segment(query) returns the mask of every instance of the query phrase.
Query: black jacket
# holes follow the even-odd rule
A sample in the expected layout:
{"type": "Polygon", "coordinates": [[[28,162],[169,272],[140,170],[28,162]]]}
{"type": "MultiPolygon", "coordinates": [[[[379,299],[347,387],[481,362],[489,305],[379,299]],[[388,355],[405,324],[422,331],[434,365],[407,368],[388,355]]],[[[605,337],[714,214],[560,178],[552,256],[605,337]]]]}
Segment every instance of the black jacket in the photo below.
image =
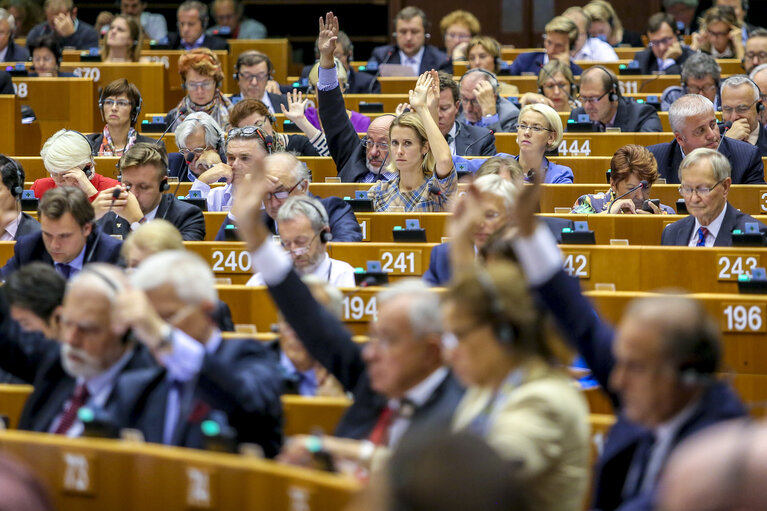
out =
{"type": "MultiPolygon", "coordinates": [[[[745,223],[757,223],[763,235],[767,233],[767,227],[763,223],[752,217],[742,212],[728,203],[724,206],[727,208],[719,231],[713,246],[729,247],[732,246],[732,230],[739,229],[745,233],[745,223]]],[[[693,234],[693,230],[695,225],[695,218],[691,215],[670,224],[665,227],[662,234],[661,245],[676,246],[688,246],[693,234]]]]}
{"type": "Polygon", "coordinates": [[[339,86],[327,91],[318,90],[320,120],[324,128],[330,154],[336,165],[338,175],[343,182],[360,182],[368,171],[366,164],[366,154],[365,149],[362,145],[355,129],[348,117],[342,93],[339,86]]]}
{"type": "MultiPolygon", "coordinates": [[[[634,54],[634,59],[638,62],[642,74],[646,75],[650,75],[658,72],[657,58],[650,48],[647,48],[634,54]]],[[[676,64],[670,66],[662,72],[664,74],[681,74],[681,69],[686,60],[696,52],[686,45],[682,45],[682,55],[675,60],[676,64]]]]}
{"type": "MultiPolygon", "coordinates": [[[[204,217],[201,209],[195,205],[176,199],[170,192],[162,195],[155,218],[164,219],[171,223],[180,231],[184,241],[204,241],[206,231],[204,217]]],[[[120,235],[125,239],[131,232],[131,226],[129,221],[119,216],[114,212],[108,212],[96,223],[104,233],[110,235],[120,235]]]]}
{"type": "MultiPolygon", "coordinates": [[[[655,109],[649,105],[636,103],[621,97],[619,102],[614,123],[614,127],[620,128],[622,132],[659,132],[663,131],[660,119],[655,109]]],[[[571,112],[570,119],[578,119],[578,116],[585,113],[583,106],[575,109],[571,112]]]]}
{"type": "MultiPolygon", "coordinates": [[[[218,37],[206,34],[201,45],[203,47],[213,50],[229,50],[229,45],[225,40],[218,37]]],[[[178,33],[174,32],[169,34],[168,38],[170,49],[184,49],[181,43],[182,41],[178,33]]]]}
{"type": "MultiPolygon", "coordinates": [[[[419,75],[432,69],[439,71],[444,71],[452,75],[453,71],[452,62],[446,53],[443,52],[436,47],[429,45],[425,45],[424,51],[419,71],[419,75]]],[[[399,48],[395,45],[386,45],[377,47],[373,51],[370,60],[381,64],[385,63],[390,64],[400,64],[399,48]]]]}

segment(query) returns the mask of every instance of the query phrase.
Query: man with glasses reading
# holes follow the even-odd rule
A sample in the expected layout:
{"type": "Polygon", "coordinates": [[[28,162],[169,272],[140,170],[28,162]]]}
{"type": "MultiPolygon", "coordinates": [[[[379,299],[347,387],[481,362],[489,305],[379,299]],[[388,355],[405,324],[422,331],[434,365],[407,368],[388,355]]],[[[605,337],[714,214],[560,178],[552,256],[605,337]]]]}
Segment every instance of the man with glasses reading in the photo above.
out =
{"type": "Polygon", "coordinates": [[[593,124],[593,130],[602,132],[609,128],[618,128],[623,132],[662,132],[662,127],[659,117],[654,108],[649,105],[636,103],[622,97],[617,77],[610,71],[601,66],[593,66],[583,73],[580,84],[580,100],[583,106],[575,109],[571,112],[570,119],[577,119],[579,115],[586,113],[593,124]]]}
{"type": "Polygon", "coordinates": [[[730,177],[733,184],[764,184],[764,167],[757,148],[747,143],[727,137],[721,137],[715,114],[713,103],[703,95],[687,94],[675,101],[669,109],[669,121],[675,136],[674,141],[649,146],[648,150],[656,157],[660,177],[665,178],[667,183],[679,183],[678,169],[684,157],[699,148],[718,150],[729,161],[731,169],[730,177]]]}
{"type": "Polygon", "coordinates": [[[676,23],[671,15],[660,12],[649,17],[647,28],[648,48],[635,54],[634,60],[638,62],[642,74],[680,74],[681,67],[688,58],[695,53],[692,49],[680,43],[675,29],[676,23]]]}
{"type": "Polygon", "coordinates": [[[732,246],[732,231],[737,228],[746,233],[745,227],[746,223],[756,223],[763,236],[767,231],[767,226],[750,216],[740,211],[728,203],[727,198],[732,180],[730,176],[730,163],[726,157],[713,149],[699,148],[688,154],[682,162],[679,171],[680,186],[679,193],[685,201],[689,216],[667,226],[663,231],[661,245],[669,245],[699,247],[732,246]]]}
{"type": "Polygon", "coordinates": [[[241,53],[236,61],[234,77],[238,84],[240,92],[230,97],[231,102],[235,104],[246,98],[258,99],[267,106],[272,114],[281,113],[280,105],[284,105],[287,110],[289,105],[284,95],[267,92],[267,85],[272,76],[274,69],[269,56],[254,50],[241,53]]]}
{"type": "Polygon", "coordinates": [[[761,92],[758,86],[750,79],[744,75],[736,75],[725,80],[721,85],[722,107],[722,116],[724,123],[730,123],[731,127],[725,132],[725,136],[737,140],[741,140],[757,147],[761,157],[767,156],[767,133],[761,124],[758,117],[764,107],[761,102],[761,92]]]}
{"type": "Polygon", "coordinates": [[[750,33],[748,38],[745,43],[745,53],[743,58],[742,65],[746,73],[750,73],[756,67],[763,64],[767,64],[767,31],[763,28],[757,28],[750,33]]]}

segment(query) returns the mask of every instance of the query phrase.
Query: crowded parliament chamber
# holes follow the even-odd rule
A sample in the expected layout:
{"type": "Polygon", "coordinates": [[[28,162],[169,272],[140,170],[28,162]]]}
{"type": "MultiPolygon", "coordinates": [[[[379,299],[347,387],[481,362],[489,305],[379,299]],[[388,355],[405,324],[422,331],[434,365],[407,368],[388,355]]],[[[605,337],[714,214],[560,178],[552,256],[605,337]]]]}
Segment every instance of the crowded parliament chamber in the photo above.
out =
{"type": "Polygon", "coordinates": [[[0,511],[190,510],[321,511],[763,511],[767,509],[767,225],[767,0],[487,0],[479,3],[387,0],[189,0],[167,3],[138,0],[0,0],[0,511]]]}

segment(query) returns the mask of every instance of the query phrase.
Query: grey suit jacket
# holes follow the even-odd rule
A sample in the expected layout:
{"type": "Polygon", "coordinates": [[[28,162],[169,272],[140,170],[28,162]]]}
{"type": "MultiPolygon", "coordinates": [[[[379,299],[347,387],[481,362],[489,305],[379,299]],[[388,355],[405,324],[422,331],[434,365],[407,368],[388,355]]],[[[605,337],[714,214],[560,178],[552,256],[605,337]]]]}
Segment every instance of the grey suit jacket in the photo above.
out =
{"type": "MultiPolygon", "coordinates": [[[[496,108],[498,116],[498,121],[484,127],[491,130],[496,133],[501,132],[515,132],[516,130],[519,114],[519,109],[515,105],[505,98],[498,97],[496,104],[496,108]]],[[[462,111],[457,118],[458,122],[469,123],[462,111]]]]}
{"type": "MultiPolygon", "coordinates": [[[[744,230],[745,223],[750,222],[754,222],[759,224],[759,228],[763,235],[767,233],[767,226],[750,216],[742,212],[727,202],[725,214],[723,221],[713,246],[726,247],[732,246],[732,230],[737,229],[744,230]]],[[[688,246],[690,240],[693,234],[693,230],[695,225],[695,218],[691,215],[667,226],[662,233],[661,245],[674,246],[688,246]]]]}
{"type": "Polygon", "coordinates": [[[495,138],[493,132],[489,129],[476,126],[472,126],[462,122],[456,122],[456,126],[457,132],[455,138],[456,154],[460,156],[492,156],[496,153],[495,138]]]}

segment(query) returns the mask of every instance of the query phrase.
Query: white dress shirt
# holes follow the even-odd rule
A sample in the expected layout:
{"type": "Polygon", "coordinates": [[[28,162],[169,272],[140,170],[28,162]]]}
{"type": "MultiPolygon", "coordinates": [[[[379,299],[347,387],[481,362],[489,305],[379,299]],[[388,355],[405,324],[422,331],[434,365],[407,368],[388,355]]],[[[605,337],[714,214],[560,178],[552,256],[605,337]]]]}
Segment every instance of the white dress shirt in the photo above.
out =
{"type": "MultiPolygon", "coordinates": [[[[406,392],[404,398],[410,402],[416,408],[423,406],[433,394],[439,385],[444,381],[448,374],[448,370],[444,367],[440,367],[426,378],[406,392]]],[[[402,400],[396,399],[389,399],[388,404],[389,408],[396,412],[395,418],[390,425],[388,435],[388,447],[395,447],[409,427],[412,420],[412,412],[408,413],[399,413],[400,406],[402,400]]]]}
{"type": "MultiPolygon", "coordinates": [[[[332,259],[326,253],[322,261],[311,274],[336,287],[355,287],[354,267],[345,262],[340,260],[332,259]]],[[[264,280],[260,273],[255,273],[249,280],[246,285],[251,286],[261,286],[265,285],[264,280]]]]}
{"type": "Polygon", "coordinates": [[[618,57],[611,45],[595,37],[590,37],[586,41],[579,51],[573,57],[576,61],[580,60],[604,62],[618,61],[618,57]]]}
{"type": "Polygon", "coordinates": [[[696,217],[695,223],[691,237],[689,241],[688,246],[694,247],[697,246],[698,238],[698,231],[700,227],[706,227],[708,230],[708,234],[706,235],[705,246],[710,247],[714,246],[715,241],[721,228],[722,224],[728,205],[726,202],[725,205],[719,215],[707,226],[703,226],[696,217]]]}
{"type": "Polygon", "coordinates": [[[403,65],[408,65],[414,70],[415,76],[420,76],[420,71],[422,59],[425,51],[425,46],[422,46],[418,52],[412,57],[408,57],[402,50],[399,51],[400,63],[403,65]]]}

